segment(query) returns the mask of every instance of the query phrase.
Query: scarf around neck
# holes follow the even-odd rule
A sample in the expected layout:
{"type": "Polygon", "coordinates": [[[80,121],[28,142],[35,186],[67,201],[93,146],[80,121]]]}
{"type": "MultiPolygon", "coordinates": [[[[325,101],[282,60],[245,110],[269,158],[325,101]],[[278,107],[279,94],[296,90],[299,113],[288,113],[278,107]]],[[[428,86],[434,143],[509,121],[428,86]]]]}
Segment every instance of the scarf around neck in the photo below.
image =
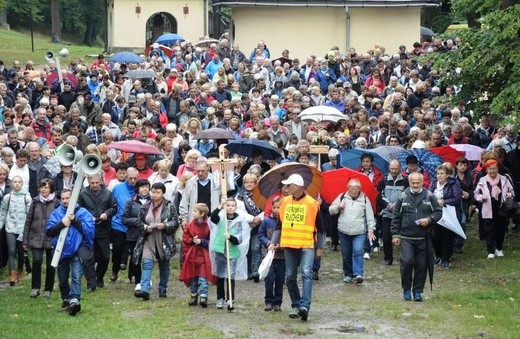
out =
{"type": "Polygon", "coordinates": [[[495,179],[492,179],[492,178],[488,176],[487,182],[490,184],[491,188],[491,197],[496,200],[499,200],[499,195],[500,197],[501,190],[498,186],[498,185],[500,182],[500,177],[498,174],[495,179]]]}

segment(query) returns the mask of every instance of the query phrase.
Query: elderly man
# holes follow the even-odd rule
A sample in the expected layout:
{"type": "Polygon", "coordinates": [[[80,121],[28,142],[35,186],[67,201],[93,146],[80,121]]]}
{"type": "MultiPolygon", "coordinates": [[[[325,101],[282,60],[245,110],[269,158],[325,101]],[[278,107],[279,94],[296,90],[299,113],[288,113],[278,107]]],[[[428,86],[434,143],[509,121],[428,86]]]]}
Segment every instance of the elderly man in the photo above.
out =
{"type": "Polygon", "coordinates": [[[50,140],[51,136],[51,126],[49,122],[47,122],[47,112],[45,108],[39,107],[36,114],[36,119],[32,122],[31,126],[34,130],[37,137],[45,138],[46,140],[50,140]]]}
{"type": "Polygon", "coordinates": [[[313,282],[312,277],[314,257],[322,257],[324,239],[322,222],[319,203],[305,192],[303,177],[298,174],[293,174],[286,180],[282,181],[282,185],[287,185],[290,195],[282,198],[280,209],[280,222],[276,227],[269,246],[269,251],[279,247],[284,248],[286,265],[286,284],[291,300],[292,310],[288,316],[294,319],[299,317],[306,322],[311,304],[313,282]],[[303,289],[301,294],[297,281],[297,274],[298,266],[301,266],[302,285],[303,289]]]}
{"type": "Polygon", "coordinates": [[[401,246],[400,255],[400,260],[401,282],[403,290],[403,299],[409,302],[412,298],[412,291],[414,301],[418,302],[422,301],[422,295],[426,280],[428,266],[433,266],[433,262],[434,258],[430,236],[430,227],[440,220],[442,216],[442,210],[436,198],[433,194],[423,187],[423,175],[417,172],[409,174],[409,183],[410,187],[406,189],[394,206],[393,218],[391,225],[392,244],[396,246],[401,246]]]}
{"type": "Polygon", "coordinates": [[[378,184],[377,189],[380,194],[379,204],[382,211],[383,246],[384,254],[384,259],[385,265],[392,265],[393,261],[393,256],[391,232],[391,224],[396,203],[400,198],[402,193],[408,186],[408,181],[400,174],[401,168],[399,161],[394,159],[390,162],[389,167],[390,173],[378,184]]]}
{"type": "Polygon", "coordinates": [[[306,136],[308,132],[308,125],[306,122],[302,122],[299,116],[300,112],[302,112],[298,109],[293,109],[292,111],[291,120],[284,123],[284,127],[288,129],[289,136],[291,134],[295,134],[299,140],[305,139],[306,136]]]}
{"type": "Polygon", "coordinates": [[[38,189],[37,172],[29,167],[27,163],[29,158],[29,152],[23,148],[16,153],[16,160],[14,164],[11,168],[8,178],[11,180],[16,176],[22,177],[23,183],[23,190],[30,193],[31,197],[34,198],[38,195],[38,189]]]}
{"type": "Polygon", "coordinates": [[[118,125],[111,121],[111,115],[108,113],[103,113],[102,116],[102,121],[103,125],[107,127],[108,129],[112,134],[114,140],[117,141],[121,138],[121,130],[118,125]]]}
{"type": "Polygon", "coordinates": [[[212,177],[209,172],[210,169],[206,158],[199,158],[196,163],[195,167],[197,175],[191,178],[186,184],[185,190],[179,205],[179,214],[182,227],[193,220],[193,207],[198,203],[204,203],[212,210],[216,209],[220,204],[220,186],[217,180],[212,177]]]}
{"type": "Polygon", "coordinates": [[[289,132],[287,128],[283,126],[280,125],[280,120],[276,115],[272,115],[269,119],[270,123],[270,127],[267,131],[271,139],[272,140],[276,142],[280,141],[280,142],[283,146],[287,145],[289,137],[289,132]]]}
{"type": "Polygon", "coordinates": [[[172,146],[174,149],[178,149],[180,143],[183,139],[183,137],[177,133],[177,125],[173,123],[170,123],[166,125],[166,135],[164,135],[172,140],[172,146]]]}
{"type": "Polygon", "coordinates": [[[37,175],[37,183],[39,184],[43,178],[52,178],[52,176],[48,169],[44,166],[48,160],[41,155],[41,148],[39,144],[35,142],[29,142],[26,148],[29,153],[29,157],[27,165],[28,165],[30,169],[35,171],[37,175]]]}
{"type": "Polygon", "coordinates": [[[122,258],[125,250],[128,251],[126,244],[126,239],[127,227],[122,222],[122,218],[126,204],[134,194],[134,186],[139,177],[139,173],[137,169],[131,167],[127,169],[126,181],[115,186],[112,193],[117,205],[117,213],[112,218],[111,230],[112,256],[112,273],[110,279],[113,283],[117,280],[119,271],[122,267],[126,267],[126,262],[122,263],[122,258]]]}

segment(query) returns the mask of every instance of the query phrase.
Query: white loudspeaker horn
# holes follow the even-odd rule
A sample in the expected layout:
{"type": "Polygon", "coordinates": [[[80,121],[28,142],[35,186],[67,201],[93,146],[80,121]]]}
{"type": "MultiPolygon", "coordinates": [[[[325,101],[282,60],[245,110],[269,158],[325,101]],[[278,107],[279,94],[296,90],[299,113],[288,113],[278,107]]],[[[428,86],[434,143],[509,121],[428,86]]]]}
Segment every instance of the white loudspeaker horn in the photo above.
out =
{"type": "Polygon", "coordinates": [[[61,147],[61,148],[57,156],[61,164],[65,166],[69,166],[80,159],[83,155],[81,151],[76,150],[71,146],[66,144],[61,147]]]}
{"type": "Polygon", "coordinates": [[[87,175],[92,175],[97,174],[101,172],[102,166],[101,159],[96,155],[95,155],[88,154],[83,157],[79,163],[79,168],[87,175]]]}
{"type": "Polygon", "coordinates": [[[64,48],[59,51],[59,55],[62,57],[64,57],[64,58],[69,56],[69,50],[66,48],[64,48]]]}
{"type": "Polygon", "coordinates": [[[54,53],[51,51],[47,51],[45,54],[45,59],[48,61],[52,60],[54,57],[54,53]]]}

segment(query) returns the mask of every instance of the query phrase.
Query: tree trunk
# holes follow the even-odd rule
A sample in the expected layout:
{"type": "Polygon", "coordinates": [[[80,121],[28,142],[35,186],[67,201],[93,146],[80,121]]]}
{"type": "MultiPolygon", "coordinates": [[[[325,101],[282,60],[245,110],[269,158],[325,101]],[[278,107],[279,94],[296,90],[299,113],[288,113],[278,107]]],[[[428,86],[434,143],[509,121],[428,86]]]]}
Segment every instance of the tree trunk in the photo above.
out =
{"type": "Polygon", "coordinates": [[[94,21],[91,15],[87,15],[86,18],[86,27],[85,32],[84,39],[83,43],[89,45],[90,47],[93,43],[94,37],[94,21]]]}
{"type": "Polygon", "coordinates": [[[61,20],[60,5],[59,0],[51,0],[50,4],[51,16],[52,41],[56,43],[61,42],[62,18],[61,20]]]}
{"type": "Polygon", "coordinates": [[[502,0],[501,3],[501,9],[504,10],[518,3],[518,0],[502,0]]]}

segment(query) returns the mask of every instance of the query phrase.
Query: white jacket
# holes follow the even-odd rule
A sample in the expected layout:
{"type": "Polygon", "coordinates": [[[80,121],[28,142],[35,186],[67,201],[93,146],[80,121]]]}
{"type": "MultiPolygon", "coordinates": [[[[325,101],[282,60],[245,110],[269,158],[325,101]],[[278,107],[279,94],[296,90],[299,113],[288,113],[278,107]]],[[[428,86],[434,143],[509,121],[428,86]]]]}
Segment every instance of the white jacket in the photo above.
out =
{"type": "Polygon", "coordinates": [[[331,215],[339,214],[338,227],[338,231],[348,235],[357,235],[366,233],[368,231],[374,231],[376,226],[372,206],[370,200],[361,192],[359,197],[355,200],[352,199],[348,193],[340,194],[329,207],[329,211],[331,215]],[[346,201],[346,206],[341,212],[339,206],[341,201],[346,201]]]}

